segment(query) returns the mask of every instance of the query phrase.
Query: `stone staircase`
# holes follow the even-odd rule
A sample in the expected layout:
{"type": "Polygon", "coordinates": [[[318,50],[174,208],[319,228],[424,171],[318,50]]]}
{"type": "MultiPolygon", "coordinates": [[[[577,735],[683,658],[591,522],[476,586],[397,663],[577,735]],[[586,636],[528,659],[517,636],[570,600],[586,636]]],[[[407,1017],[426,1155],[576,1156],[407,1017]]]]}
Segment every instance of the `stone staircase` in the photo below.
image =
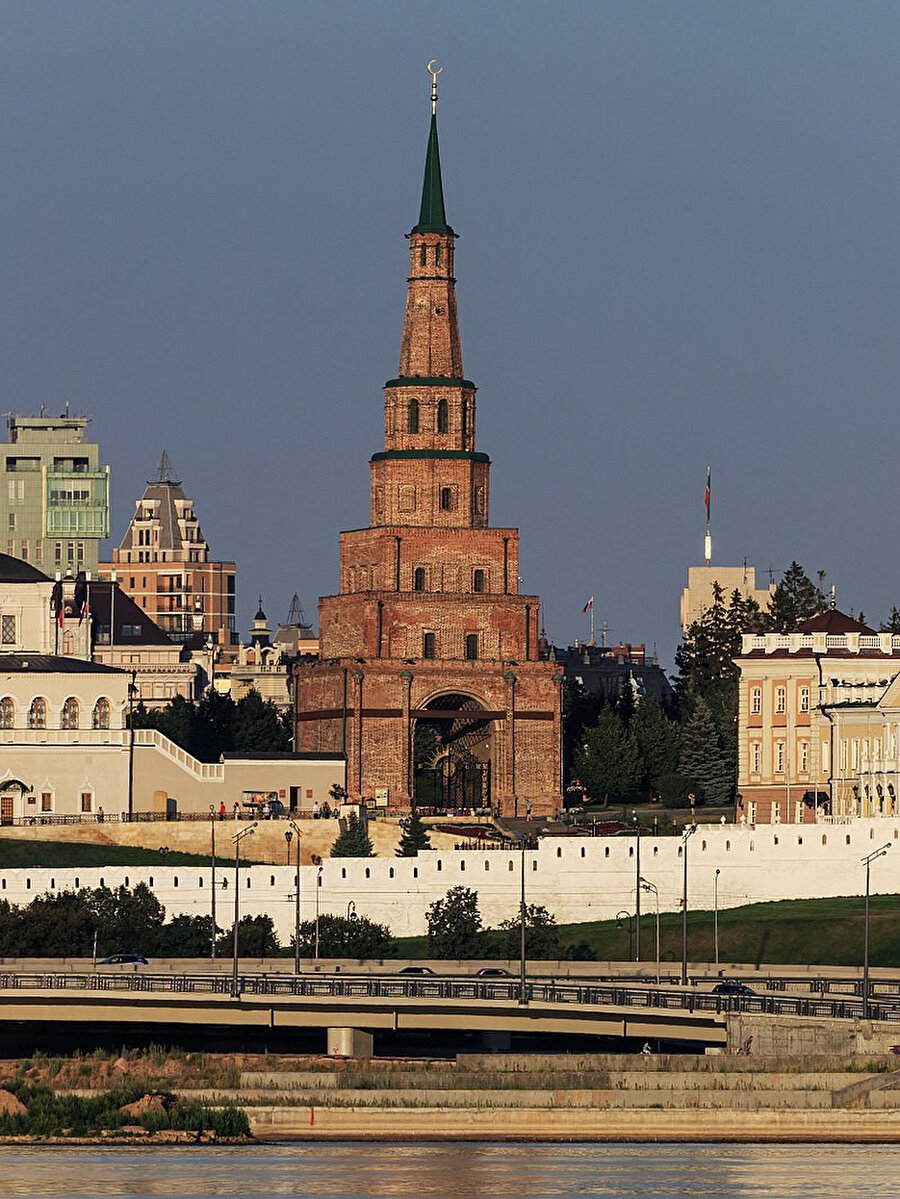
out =
{"type": "Polygon", "coordinates": [[[496,1118],[503,1125],[540,1126],[542,1118],[548,1136],[555,1125],[562,1134],[589,1116],[593,1123],[607,1113],[612,1121],[656,1121],[656,1113],[703,1113],[702,1126],[764,1126],[765,1114],[806,1113],[805,1118],[843,1110],[852,1123],[855,1108],[880,1109],[900,1140],[900,1094],[900,1071],[887,1073],[884,1062],[825,1059],[744,1059],[735,1057],[591,1055],[529,1058],[500,1055],[460,1055],[455,1062],[360,1061],[317,1063],[313,1069],[257,1070],[242,1072],[238,1090],[189,1092],[197,1098],[241,1103],[258,1127],[291,1135],[316,1127],[364,1127],[369,1118],[381,1125],[389,1113],[395,1123],[403,1112],[420,1123],[429,1112],[443,1123],[496,1118]]]}

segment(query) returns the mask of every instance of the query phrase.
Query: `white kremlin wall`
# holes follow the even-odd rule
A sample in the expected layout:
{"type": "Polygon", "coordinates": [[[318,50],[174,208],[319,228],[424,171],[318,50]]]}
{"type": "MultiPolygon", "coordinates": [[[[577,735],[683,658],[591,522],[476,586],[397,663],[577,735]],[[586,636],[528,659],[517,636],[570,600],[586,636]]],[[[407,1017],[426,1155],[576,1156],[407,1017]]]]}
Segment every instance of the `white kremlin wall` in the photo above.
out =
{"type": "MultiPolygon", "coordinates": [[[[773,900],[863,895],[866,875],[860,858],[888,842],[893,850],[872,864],[871,893],[900,893],[900,820],[874,819],[841,824],[742,826],[701,826],[688,842],[689,909],[713,908],[715,870],[719,868],[718,901],[720,909],[773,900]]],[[[357,914],[387,925],[396,936],[425,933],[427,907],[454,885],[477,889],[483,922],[491,928],[517,914],[521,882],[521,851],[429,851],[416,858],[328,859],[320,867],[301,867],[301,920],[315,918],[317,888],[320,913],[346,915],[351,902],[357,914]]],[[[544,838],[536,850],[526,852],[526,901],[545,905],[561,924],[613,918],[623,910],[633,911],[636,867],[634,837],[544,838]]],[[[46,891],[146,883],[165,906],[168,920],[179,914],[206,915],[210,910],[211,870],[207,867],[142,866],[81,869],[32,868],[0,871],[0,898],[23,905],[46,891]]],[[[241,868],[240,915],[270,914],[282,943],[288,943],[294,926],[293,867],[260,865],[241,868]]],[[[641,837],[641,875],[659,888],[660,911],[679,911],[683,886],[682,841],[677,837],[641,837]]],[[[229,928],[233,919],[234,869],[225,858],[217,866],[217,924],[229,928]]],[[[643,914],[655,913],[655,896],[645,891],[641,897],[643,914]]]]}

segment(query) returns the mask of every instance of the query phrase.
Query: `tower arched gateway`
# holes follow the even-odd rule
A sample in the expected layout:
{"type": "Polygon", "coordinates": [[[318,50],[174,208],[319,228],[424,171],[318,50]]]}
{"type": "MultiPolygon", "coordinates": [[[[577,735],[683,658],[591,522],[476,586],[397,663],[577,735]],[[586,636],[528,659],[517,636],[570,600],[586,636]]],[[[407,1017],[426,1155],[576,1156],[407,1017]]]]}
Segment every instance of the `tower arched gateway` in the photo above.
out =
{"type": "Polygon", "coordinates": [[[387,791],[389,806],[403,810],[415,802],[442,807],[493,807],[508,815],[524,812],[529,801],[535,815],[549,813],[561,804],[560,755],[561,674],[538,656],[539,598],[518,593],[518,529],[489,527],[489,457],[475,449],[476,387],[463,376],[455,291],[454,262],[456,236],[445,217],[434,90],[419,221],[409,235],[408,289],[398,377],[385,384],[385,448],[371,459],[371,526],[340,535],[340,593],[320,599],[320,661],[294,669],[295,747],[299,752],[345,752],[350,797],[363,798],[387,791]]]}

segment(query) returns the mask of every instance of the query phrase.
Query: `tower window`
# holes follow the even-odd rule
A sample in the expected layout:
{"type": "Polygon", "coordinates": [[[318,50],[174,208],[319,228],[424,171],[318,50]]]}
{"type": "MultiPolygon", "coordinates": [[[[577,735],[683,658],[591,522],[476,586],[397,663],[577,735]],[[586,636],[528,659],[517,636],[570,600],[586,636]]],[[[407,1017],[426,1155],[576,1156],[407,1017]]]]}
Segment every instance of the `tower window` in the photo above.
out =
{"type": "Polygon", "coordinates": [[[442,260],[442,245],[438,243],[435,247],[435,253],[434,257],[436,265],[440,265],[442,260]]]}
{"type": "Polygon", "coordinates": [[[420,266],[425,266],[427,263],[427,248],[425,244],[420,245],[419,260],[420,266]]]}
{"type": "Polygon", "coordinates": [[[411,399],[408,404],[408,432],[411,434],[419,434],[419,405],[417,399],[411,399]]]}
{"type": "Polygon", "coordinates": [[[466,636],[465,645],[465,655],[467,660],[477,660],[479,655],[478,652],[478,634],[470,634],[466,636]]]}
{"type": "Polygon", "coordinates": [[[483,593],[485,589],[485,574],[483,569],[475,569],[473,577],[473,590],[477,593],[483,593]]]}
{"type": "Polygon", "coordinates": [[[448,401],[443,398],[439,400],[437,410],[437,432],[440,434],[446,434],[449,430],[448,401]]]}
{"type": "Polygon", "coordinates": [[[413,590],[419,592],[425,591],[426,584],[425,569],[420,567],[414,569],[413,586],[413,590]]]}
{"type": "Polygon", "coordinates": [[[433,632],[424,633],[423,644],[423,658],[428,659],[434,659],[436,655],[436,638],[433,632]]]}
{"type": "Polygon", "coordinates": [[[452,506],[452,495],[450,487],[445,487],[440,489],[440,509],[443,511],[449,511],[452,506]]]}

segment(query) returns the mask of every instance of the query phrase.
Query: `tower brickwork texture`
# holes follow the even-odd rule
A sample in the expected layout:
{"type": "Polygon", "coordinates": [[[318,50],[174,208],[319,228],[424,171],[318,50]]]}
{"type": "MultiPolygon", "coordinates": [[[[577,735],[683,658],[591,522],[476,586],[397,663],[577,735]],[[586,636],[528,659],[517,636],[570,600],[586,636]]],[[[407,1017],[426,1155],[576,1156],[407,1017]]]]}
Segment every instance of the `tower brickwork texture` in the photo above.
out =
{"type": "Polygon", "coordinates": [[[295,750],[346,753],[349,796],[406,811],[412,805],[449,810],[492,809],[506,815],[546,815],[561,807],[561,677],[555,664],[539,659],[539,598],[519,593],[518,530],[489,527],[490,458],[476,449],[476,387],[464,377],[457,314],[454,269],[456,235],[445,218],[436,121],[433,111],[428,142],[420,219],[409,235],[409,270],[399,373],[384,386],[385,448],[372,456],[370,527],[340,534],[340,592],[320,599],[320,658],[294,668],[295,750]]]}

